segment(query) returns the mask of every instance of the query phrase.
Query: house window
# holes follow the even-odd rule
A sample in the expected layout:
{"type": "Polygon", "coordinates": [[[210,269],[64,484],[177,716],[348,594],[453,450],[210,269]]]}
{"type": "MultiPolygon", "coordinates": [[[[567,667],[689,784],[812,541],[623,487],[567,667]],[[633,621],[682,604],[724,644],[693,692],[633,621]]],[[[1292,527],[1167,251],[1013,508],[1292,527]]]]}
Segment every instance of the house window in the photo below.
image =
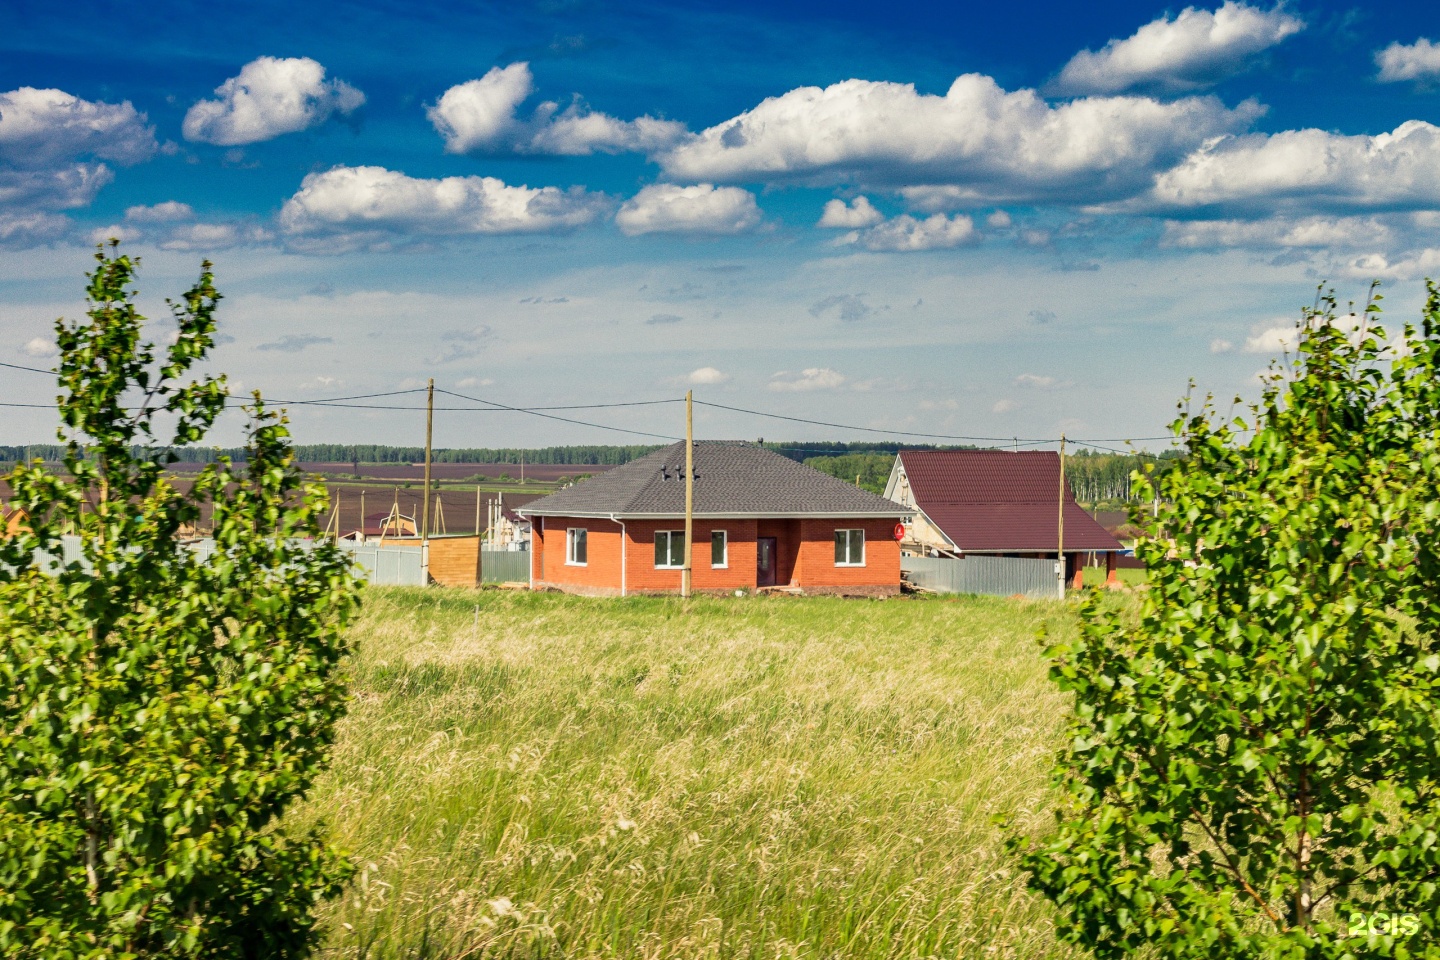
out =
{"type": "Polygon", "coordinates": [[[864,529],[843,529],[835,531],[835,565],[840,566],[864,566],[864,529]]]}
{"type": "Polygon", "coordinates": [[[657,531],[655,535],[655,568],[660,569],[682,569],[684,565],[684,551],[685,539],[683,531],[657,531]]]}
{"type": "Polygon", "coordinates": [[[586,528],[568,528],[566,543],[566,564],[584,566],[588,562],[587,539],[588,532],[586,528]]]}
{"type": "Polygon", "coordinates": [[[728,533],[722,529],[711,532],[711,568],[723,569],[728,567],[728,533]]]}

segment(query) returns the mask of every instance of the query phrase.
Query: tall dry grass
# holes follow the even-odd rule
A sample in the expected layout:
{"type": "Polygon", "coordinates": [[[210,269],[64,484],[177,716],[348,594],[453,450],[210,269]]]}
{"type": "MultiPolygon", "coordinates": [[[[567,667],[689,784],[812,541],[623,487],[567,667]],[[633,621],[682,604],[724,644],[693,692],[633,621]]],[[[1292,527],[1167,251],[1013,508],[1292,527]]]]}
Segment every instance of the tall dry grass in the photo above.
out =
{"type": "Polygon", "coordinates": [[[1047,774],[1063,721],[1064,702],[1048,683],[1034,634],[1074,629],[1069,614],[1055,605],[994,599],[855,601],[819,598],[593,600],[546,594],[371,589],[356,633],[355,700],[330,772],[301,817],[321,816],[364,867],[349,895],[327,911],[329,957],[919,958],[1060,956],[1046,907],[1028,894],[1005,857],[992,816],[1006,811],[1035,826],[1046,816],[1047,774]]]}

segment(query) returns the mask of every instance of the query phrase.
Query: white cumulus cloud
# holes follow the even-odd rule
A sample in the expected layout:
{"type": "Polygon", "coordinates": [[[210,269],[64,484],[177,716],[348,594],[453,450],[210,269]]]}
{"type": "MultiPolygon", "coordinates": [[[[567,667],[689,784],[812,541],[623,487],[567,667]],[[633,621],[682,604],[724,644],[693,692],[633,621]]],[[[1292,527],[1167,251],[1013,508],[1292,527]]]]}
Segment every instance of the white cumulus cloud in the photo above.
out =
{"type": "Polygon", "coordinates": [[[1065,388],[1073,386],[1073,381],[1061,380],[1051,376],[1026,373],[1016,377],[1014,382],[1016,386],[1034,389],[1048,390],[1065,388]]]}
{"type": "Polygon", "coordinates": [[[30,211],[10,212],[0,211],[0,246],[11,247],[25,247],[58,239],[72,224],[68,217],[40,211],[30,211]]]}
{"type": "Polygon", "coordinates": [[[107,161],[126,166],[145,162],[159,149],[146,117],[127,102],[116,104],[83,100],[61,90],[23,87],[0,94],[0,208],[6,212],[0,227],[0,242],[13,245],[53,238],[69,224],[53,212],[90,205],[99,190],[115,178],[107,161]]]}
{"type": "Polygon", "coordinates": [[[723,372],[714,367],[707,366],[694,370],[683,379],[687,383],[693,385],[716,385],[725,383],[732,379],[730,375],[723,372]]]}
{"type": "Polygon", "coordinates": [[[336,113],[348,116],[365,103],[365,96],[361,91],[339,79],[325,80],[326,68],[311,58],[279,58],[262,56],[244,65],[237,76],[228,79],[214,90],[219,99],[198,101],[186,113],[182,128],[185,139],[223,146],[237,146],[269,140],[284,134],[301,131],[322,123],[336,113]]]}
{"type": "Polygon", "coordinates": [[[1268,11],[1228,0],[1215,12],[1187,6],[1173,20],[1164,16],[1143,26],[1131,38],[1111,40],[1101,51],[1081,51],[1065,65],[1055,83],[1056,92],[1066,95],[1111,94],[1138,88],[1173,93],[1203,88],[1246,69],[1256,55],[1303,29],[1305,23],[1278,6],[1268,11]]]}
{"type": "Polygon", "coordinates": [[[768,385],[769,390],[779,392],[803,392],[834,389],[847,382],[845,376],[830,368],[806,368],[797,375],[789,371],[780,371],[774,375],[768,385]]]}
{"type": "Polygon", "coordinates": [[[1343,135],[1315,129],[1219,138],[1160,176],[1147,196],[1111,209],[1210,210],[1269,213],[1279,210],[1379,210],[1435,208],[1440,205],[1440,127],[1413,119],[1402,124],[1392,132],[1375,135],[1343,135]]]}
{"type": "Polygon", "coordinates": [[[1167,168],[1216,135],[1246,129],[1264,110],[1250,101],[1231,110],[1214,97],[1193,97],[1165,103],[1146,97],[1090,98],[1052,106],[1032,90],[1005,92],[988,76],[970,74],[959,77],[943,96],[918,93],[913,85],[852,79],[825,88],[803,87],[770,99],[655,156],[670,178],[688,181],[784,181],[870,184],[897,188],[920,185],[952,186],[951,206],[1126,197],[1150,185],[1157,170],[1167,168]]]}
{"type": "Polygon", "coordinates": [[[0,205],[12,211],[72,209],[90,204],[101,188],[113,181],[114,175],[108,166],[102,163],[81,162],[43,170],[13,169],[0,169],[0,205]]]}
{"type": "Polygon", "coordinates": [[[194,215],[194,209],[188,204],[176,201],[166,201],[152,205],[138,205],[127,208],[124,213],[125,219],[132,222],[151,223],[166,222],[191,219],[194,215]]]}
{"type": "Polygon", "coordinates": [[[58,355],[59,351],[53,340],[43,337],[35,337],[25,343],[21,349],[26,356],[37,358],[46,358],[58,355]]]}
{"type": "Polygon", "coordinates": [[[848,206],[843,199],[831,199],[824,206],[821,217],[817,225],[823,228],[837,228],[852,229],[873,226],[884,219],[882,214],[863,196],[858,196],[848,206]]]}
{"type": "Polygon", "coordinates": [[[449,88],[427,111],[428,118],[444,140],[447,153],[487,152],[550,155],[583,155],[656,150],[670,145],[687,134],[683,123],[643,116],[629,122],[592,110],[577,100],[564,109],[555,101],[542,101],[528,118],[519,117],[519,108],[536,91],[529,63],[521,62],[490,69],[484,76],[449,88]]]}
{"type": "Polygon", "coordinates": [[[1298,341],[1299,329],[1294,322],[1263,329],[1247,338],[1243,347],[1244,352],[1268,354],[1293,350],[1298,341]]]}
{"type": "Polygon", "coordinates": [[[1274,217],[1257,220],[1228,219],[1205,221],[1165,221],[1162,244],[1170,247],[1200,249],[1237,247],[1266,248],[1349,248],[1389,244],[1395,232],[1391,226],[1376,216],[1352,216],[1332,217],[1319,215],[1304,217],[1274,217]]]}
{"type": "Polygon", "coordinates": [[[1355,258],[1344,265],[1341,272],[1347,276],[1359,279],[1410,280],[1419,278],[1440,276],[1440,248],[1425,248],[1398,255],[1375,253],[1366,254],[1355,258]]]}
{"type": "Polygon", "coordinates": [[[661,183],[645,187],[624,203],[615,216],[615,222],[627,236],[658,232],[734,234],[749,230],[761,222],[761,214],[753,194],[739,187],[719,187],[706,183],[690,186],[661,183]]]}
{"type": "Polygon", "coordinates": [[[131,242],[140,238],[143,234],[137,229],[117,224],[95,229],[89,233],[89,239],[92,244],[106,243],[111,239],[116,239],[125,242],[131,242]]]}
{"type": "Polygon", "coordinates": [[[947,216],[941,212],[924,219],[918,219],[908,214],[903,214],[865,230],[855,232],[842,239],[847,243],[855,243],[871,251],[884,252],[911,252],[951,248],[978,241],[979,237],[972,218],[966,215],[947,216]]]}
{"type": "Polygon", "coordinates": [[[386,245],[413,234],[429,236],[561,232],[593,222],[611,203],[602,195],[575,188],[513,186],[493,177],[468,176],[437,179],[415,178],[377,166],[341,167],[306,176],[297,192],[285,202],[278,217],[282,231],[296,246],[330,250],[386,245]]]}
{"type": "Polygon", "coordinates": [[[0,94],[0,162],[11,167],[42,170],[81,156],[131,165],[150,159],[158,149],[152,129],[146,122],[146,115],[137,111],[128,101],[118,104],[87,101],[60,90],[24,87],[0,94]]]}
{"type": "Polygon", "coordinates": [[[1375,54],[1375,61],[1379,69],[1377,79],[1383,82],[1394,82],[1440,78],[1440,43],[1435,43],[1425,38],[1419,38],[1415,43],[1407,45],[1395,42],[1375,54]]]}
{"type": "Polygon", "coordinates": [[[208,223],[203,222],[176,225],[158,245],[166,250],[207,252],[240,246],[266,243],[275,239],[272,232],[259,225],[231,222],[208,223]]]}

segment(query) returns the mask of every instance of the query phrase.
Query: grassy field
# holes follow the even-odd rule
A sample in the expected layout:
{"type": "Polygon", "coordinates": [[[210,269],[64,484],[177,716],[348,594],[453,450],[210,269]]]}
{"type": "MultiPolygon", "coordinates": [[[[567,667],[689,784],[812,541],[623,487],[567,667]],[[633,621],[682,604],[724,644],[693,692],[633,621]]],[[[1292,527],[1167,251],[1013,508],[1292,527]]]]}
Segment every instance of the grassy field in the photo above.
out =
{"type": "Polygon", "coordinates": [[[1045,905],[1029,895],[1003,854],[992,815],[1008,811],[1033,828],[1048,819],[1046,777],[1063,719],[1064,702],[1046,681],[1035,633],[1074,630],[1071,614],[1053,604],[977,598],[870,601],[806,598],[592,600],[547,594],[395,589],[369,590],[353,666],[356,697],[330,772],[298,819],[322,816],[363,869],[346,900],[327,907],[328,957],[920,958],[1061,956],[1045,905]]]}

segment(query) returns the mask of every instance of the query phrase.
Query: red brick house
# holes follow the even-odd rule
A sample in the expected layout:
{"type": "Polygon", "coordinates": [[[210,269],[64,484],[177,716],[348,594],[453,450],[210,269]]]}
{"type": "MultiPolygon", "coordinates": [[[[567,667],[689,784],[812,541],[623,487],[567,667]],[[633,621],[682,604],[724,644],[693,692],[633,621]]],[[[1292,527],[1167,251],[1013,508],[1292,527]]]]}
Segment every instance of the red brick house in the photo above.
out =
{"type": "MultiPolygon", "coordinates": [[[[914,515],[902,545],[907,553],[925,556],[961,556],[969,554],[1055,559],[1060,545],[1060,459],[1058,453],[1046,451],[946,450],[899,452],[886,487],[886,497],[910,508],[914,515]]],[[[1078,504],[1067,480],[1064,486],[1064,549],[1067,581],[1076,583],[1081,559],[1089,554],[1104,554],[1110,576],[1123,545],[1078,504]]]]}
{"type": "MultiPolygon", "coordinates": [[[[694,445],[692,589],[702,593],[784,586],[807,593],[881,596],[899,593],[901,574],[897,528],[912,512],[897,504],[750,443],[698,442],[694,445]]],[[[531,523],[531,586],[601,596],[679,592],[684,552],[685,444],[677,443],[521,507],[517,512],[531,523]]]]}

